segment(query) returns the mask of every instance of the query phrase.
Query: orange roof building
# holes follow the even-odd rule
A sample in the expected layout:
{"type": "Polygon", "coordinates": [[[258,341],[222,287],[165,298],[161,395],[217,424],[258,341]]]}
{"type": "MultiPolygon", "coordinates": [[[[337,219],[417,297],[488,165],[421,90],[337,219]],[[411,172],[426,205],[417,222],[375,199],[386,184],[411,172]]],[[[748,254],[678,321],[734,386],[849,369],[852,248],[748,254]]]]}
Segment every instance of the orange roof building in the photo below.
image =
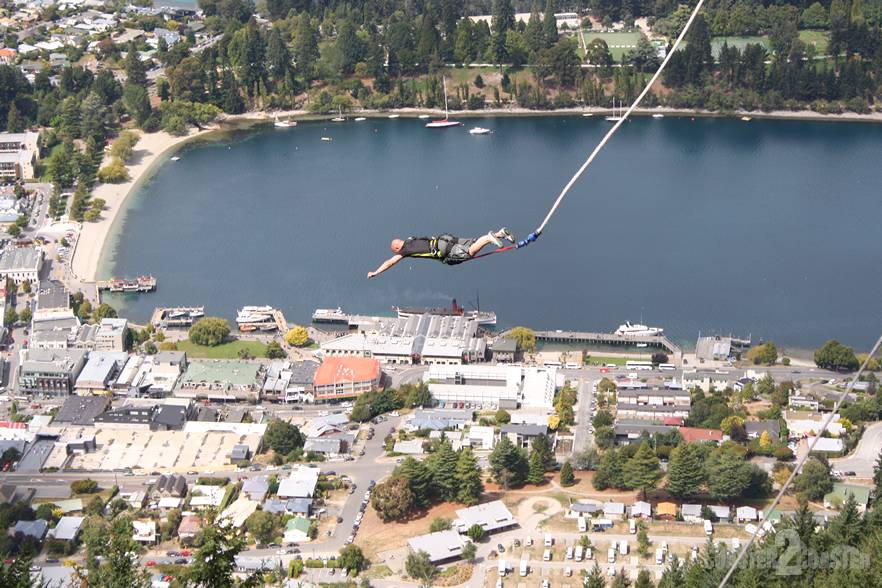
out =
{"type": "Polygon", "coordinates": [[[322,363],[317,370],[314,377],[314,392],[316,400],[329,400],[356,397],[363,393],[379,389],[382,374],[378,360],[369,358],[353,357],[327,357],[322,363]]]}
{"type": "Polygon", "coordinates": [[[676,503],[672,502],[659,502],[656,506],[656,517],[663,520],[674,520],[676,517],[678,508],[676,503]]]}
{"type": "Polygon", "coordinates": [[[695,442],[710,442],[719,443],[722,439],[722,431],[713,429],[685,427],[680,427],[679,430],[684,442],[688,443],[695,442]]]}

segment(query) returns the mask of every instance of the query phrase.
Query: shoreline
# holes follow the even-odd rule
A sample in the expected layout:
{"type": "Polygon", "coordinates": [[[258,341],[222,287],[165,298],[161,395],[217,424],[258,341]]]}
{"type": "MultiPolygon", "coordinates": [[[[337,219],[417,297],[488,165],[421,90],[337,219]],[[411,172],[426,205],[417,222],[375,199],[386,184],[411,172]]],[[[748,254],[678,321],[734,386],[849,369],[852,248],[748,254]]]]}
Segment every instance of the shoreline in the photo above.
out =
{"type": "MultiPolygon", "coordinates": [[[[247,128],[264,123],[269,124],[277,117],[307,121],[328,120],[336,113],[319,114],[302,110],[256,111],[235,115],[222,115],[215,124],[208,128],[191,130],[186,136],[176,137],[162,131],[154,133],[141,133],[135,152],[138,158],[135,164],[127,165],[131,179],[121,184],[100,184],[94,191],[92,197],[105,199],[106,206],[99,221],[92,223],[83,223],[71,261],[71,273],[82,282],[95,282],[105,256],[109,238],[114,232],[118,217],[132,194],[138,191],[166,160],[188,143],[215,133],[247,128]]],[[[658,107],[635,109],[631,116],[646,117],[658,114],[674,118],[725,118],[738,119],[744,116],[759,120],[785,120],[819,122],[882,123],[882,113],[860,114],[856,113],[822,114],[811,111],[737,111],[732,114],[699,110],[658,107]]],[[[572,117],[589,115],[586,119],[613,114],[610,108],[596,107],[544,110],[535,110],[516,107],[453,111],[454,118],[507,117],[572,117]]],[[[407,107],[385,111],[373,110],[353,110],[347,115],[388,119],[391,114],[404,118],[414,118],[420,115],[443,116],[444,110],[407,107]]]]}

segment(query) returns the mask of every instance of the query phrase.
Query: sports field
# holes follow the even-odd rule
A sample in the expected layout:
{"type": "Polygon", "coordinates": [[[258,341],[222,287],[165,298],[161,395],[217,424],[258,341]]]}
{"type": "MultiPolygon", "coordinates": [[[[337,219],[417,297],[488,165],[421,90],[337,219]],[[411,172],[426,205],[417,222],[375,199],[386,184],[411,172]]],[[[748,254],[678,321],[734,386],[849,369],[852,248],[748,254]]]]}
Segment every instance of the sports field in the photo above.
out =
{"type": "Polygon", "coordinates": [[[801,30],[799,33],[799,39],[803,41],[806,45],[814,46],[818,56],[827,54],[830,38],[830,33],[826,31],[806,30],[801,30]]]}
{"type": "Polygon", "coordinates": [[[594,39],[600,38],[604,40],[607,44],[613,60],[616,62],[621,62],[623,55],[628,51],[635,48],[642,33],[638,32],[614,32],[610,33],[600,32],[584,32],[583,34],[586,47],[594,39]]]}
{"type": "Polygon", "coordinates": [[[713,55],[715,59],[719,59],[720,50],[725,42],[730,47],[737,47],[741,52],[749,44],[760,44],[765,47],[767,51],[771,51],[771,45],[767,36],[732,36],[728,37],[714,37],[711,42],[713,55]]]}

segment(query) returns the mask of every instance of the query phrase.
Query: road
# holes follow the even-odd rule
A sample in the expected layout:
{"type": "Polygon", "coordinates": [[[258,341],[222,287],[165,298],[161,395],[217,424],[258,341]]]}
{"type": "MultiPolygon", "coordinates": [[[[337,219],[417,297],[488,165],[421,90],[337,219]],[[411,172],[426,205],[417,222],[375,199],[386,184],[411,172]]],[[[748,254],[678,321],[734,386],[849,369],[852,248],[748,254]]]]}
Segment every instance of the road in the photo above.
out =
{"type": "Polygon", "coordinates": [[[882,450],[882,422],[875,422],[866,428],[855,450],[851,455],[841,458],[835,458],[830,460],[832,467],[841,471],[853,471],[857,474],[853,477],[867,479],[873,477],[875,464],[882,450]]]}
{"type": "Polygon", "coordinates": [[[593,436],[589,428],[593,415],[593,410],[595,401],[594,386],[598,380],[591,380],[579,379],[576,424],[574,430],[573,454],[582,453],[593,444],[593,436]]]}

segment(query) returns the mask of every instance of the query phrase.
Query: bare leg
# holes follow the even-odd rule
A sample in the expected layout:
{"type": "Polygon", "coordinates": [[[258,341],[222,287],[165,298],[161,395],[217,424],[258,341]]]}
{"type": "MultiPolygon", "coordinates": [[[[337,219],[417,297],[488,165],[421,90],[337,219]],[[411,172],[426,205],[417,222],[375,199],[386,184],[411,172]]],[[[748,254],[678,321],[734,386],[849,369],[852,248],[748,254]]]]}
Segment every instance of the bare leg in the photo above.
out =
{"type": "MultiPolygon", "coordinates": [[[[486,234],[480,237],[473,243],[469,249],[469,255],[473,257],[476,255],[486,246],[494,243],[490,236],[486,234]]],[[[503,236],[497,233],[494,233],[497,238],[501,238],[503,236]]]]}

